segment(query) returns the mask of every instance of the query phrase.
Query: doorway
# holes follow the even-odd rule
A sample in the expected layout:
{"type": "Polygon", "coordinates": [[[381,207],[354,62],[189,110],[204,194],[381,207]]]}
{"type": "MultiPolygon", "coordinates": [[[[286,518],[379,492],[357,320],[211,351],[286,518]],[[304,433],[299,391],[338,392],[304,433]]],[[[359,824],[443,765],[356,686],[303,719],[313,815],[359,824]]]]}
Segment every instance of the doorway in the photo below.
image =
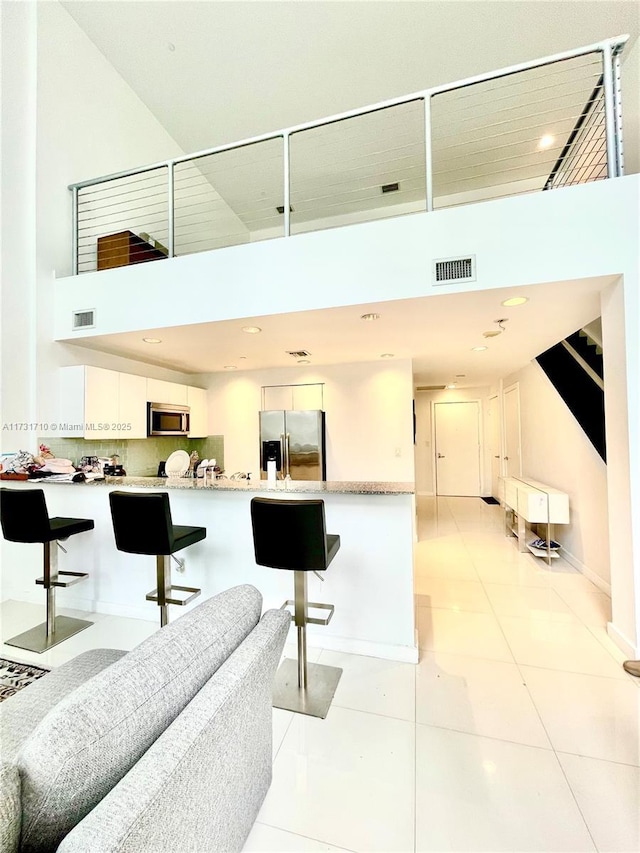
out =
{"type": "Polygon", "coordinates": [[[434,403],[435,468],[436,474],[436,496],[477,496],[481,494],[480,481],[480,409],[478,401],[434,403]]]}
{"type": "Polygon", "coordinates": [[[495,395],[489,398],[489,424],[488,433],[489,447],[491,462],[491,494],[495,499],[499,499],[499,479],[502,473],[501,466],[501,438],[499,397],[495,395]]]}
{"type": "Polygon", "coordinates": [[[520,411],[519,385],[516,383],[506,388],[504,394],[505,443],[505,477],[520,477],[522,472],[521,465],[521,444],[520,411]]]}

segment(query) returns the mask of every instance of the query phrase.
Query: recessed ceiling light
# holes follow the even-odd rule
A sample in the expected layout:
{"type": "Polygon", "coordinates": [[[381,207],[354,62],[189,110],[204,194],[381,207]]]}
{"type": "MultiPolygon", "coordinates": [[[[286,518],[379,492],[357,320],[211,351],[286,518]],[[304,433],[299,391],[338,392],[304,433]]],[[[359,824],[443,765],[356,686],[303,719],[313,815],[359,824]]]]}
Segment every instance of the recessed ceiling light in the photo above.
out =
{"type": "Polygon", "coordinates": [[[379,356],[382,358],[393,358],[394,356],[394,354],[390,353],[384,353],[379,356]]]}
{"type": "Polygon", "coordinates": [[[362,315],[361,315],[360,319],[367,321],[374,321],[380,318],[380,314],[376,313],[366,313],[362,315]]]}
{"type": "Polygon", "coordinates": [[[483,332],[483,337],[488,338],[495,337],[501,334],[501,330],[491,330],[483,332]]]}
{"type": "Polygon", "coordinates": [[[446,385],[446,389],[447,389],[451,390],[456,388],[456,384],[455,383],[451,383],[451,384],[446,385]]]}
{"type": "Polygon", "coordinates": [[[472,351],[478,352],[487,350],[489,348],[486,346],[477,346],[472,348],[472,351]]]}
{"type": "Polygon", "coordinates": [[[223,367],[226,370],[235,370],[238,368],[234,365],[227,365],[223,367]]]}
{"type": "Polygon", "coordinates": [[[246,327],[242,327],[242,331],[248,334],[256,334],[261,332],[263,330],[259,327],[255,326],[244,326],[246,327]]]}
{"type": "Polygon", "coordinates": [[[162,340],[157,338],[150,338],[146,337],[142,339],[144,343],[153,344],[158,344],[162,343],[162,340]]]}
{"type": "Polygon", "coordinates": [[[309,364],[311,360],[307,359],[300,359],[296,362],[299,364],[309,364]]]}
{"type": "Polygon", "coordinates": [[[546,149],[552,146],[555,140],[554,136],[548,134],[544,134],[541,138],[538,144],[538,149],[546,149]]]}
{"type": "Polygon", "coordinates": [[[456,378],[466,378],[466,374],[456,374],[456,378]]]}
{"type": "Polygon", "coordinates": [[[245,360],[248,358],[245,356],[241,356],[240,355],[239,360],[245,360]]]}
{"type": "Polygon", "coordinates": [[[529,301],[527,297],[514,297],[502,301],[501,305],[507,307],[511,307],[520,305],[524,304],[529,301]]]}

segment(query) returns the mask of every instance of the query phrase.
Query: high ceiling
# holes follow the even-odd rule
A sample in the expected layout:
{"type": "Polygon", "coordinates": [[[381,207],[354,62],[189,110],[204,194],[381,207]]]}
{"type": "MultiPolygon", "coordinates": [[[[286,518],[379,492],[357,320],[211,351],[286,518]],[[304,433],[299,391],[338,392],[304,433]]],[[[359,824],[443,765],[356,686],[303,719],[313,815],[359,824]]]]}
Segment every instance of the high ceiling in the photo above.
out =
{"type": "Polygon", "coordinates": [[[482,73],[629,33],[627,56],[639,34],[639,8],[636,2],[565,0],[497,0],[416,0],[358,0],[287,0],[283,2],[240,2],[221,0],[138,0],[63,0],[67,10],[178,143],[188,153],[274,131],[482,73]]]}
{"type": "MultiPolygon", "coordinates": [[[[633,2],[612,2],[491,0],[406,2],[402,0],[243,2],[221,0],[136,2],[105,0],[65,0],[62,4],[186,153],[271,132],[485,72],[629,33],[631,37],[622,60],[637,65],[640,4],[633,2]]],[[[372,360],[385,351],[413,358],[417,384],[440,384],[463,372],[471,384],[502,375],[598,315],[598,282],[538,289],[524,309],[499,310],[502,292],[384,304],[380,323],[349,327],[359,309],[376,310],[374,305],[270,318],[255,340],[237,340],[237,322],[145,332],[164,341],[152,354],[140,334],[101,336],[82,342],[94,347],[191,372],[216,371],[230,363],[253,368],[293,363],[283,350],[307,348],[314,354],[313,363],[372,360]],[[471,348],[499,316],[510,316],[507,333],[496,339],[481,368],[471,348]],[[533,314],[546,320],[535,331],[533,322],[517,325],[533,314]],[[246,362],[235,361],[246,353],[246,362]]],[[[234,210],[233,186],[224,187],[224,168],[216,175],[216,188],[234,210]]],[[[625,101],[625,128],[637,128],[637,103],[625,101]]],[[[628,133],[626,149],[627,163],[636,155],[628,133]]],[[[240,187],[237,208],[247,206],[240,187]]]]}

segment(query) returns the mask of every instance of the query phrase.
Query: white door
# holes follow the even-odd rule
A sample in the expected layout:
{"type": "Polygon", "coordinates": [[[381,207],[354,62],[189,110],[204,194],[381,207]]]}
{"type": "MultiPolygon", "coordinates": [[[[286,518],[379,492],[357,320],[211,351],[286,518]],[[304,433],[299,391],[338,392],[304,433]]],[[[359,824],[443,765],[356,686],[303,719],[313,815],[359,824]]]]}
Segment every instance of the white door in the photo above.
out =
{"type": "Polygon", "coordinates": [[[453,402],[451,403],[434,403],[436,470],[436,494],[447,496],[480,496],[480,453],[479,404],[475,402],[453,402]]]}
{"type": "Polygon", "coordinates": [[[504,390],[505,444],[505,477],[521,477],[521,466],[520,412],[519,395],[519,387],[517,383],[504,390]]]}
{"type": "Polygon", "coordinates": [[[491,494],[495,499],[499,499],[499,478],[501,475],[501,438],[499,397],[497,395],[489,398],[489,426],[488,433],[490,445],[491,469],[491,494]]]}

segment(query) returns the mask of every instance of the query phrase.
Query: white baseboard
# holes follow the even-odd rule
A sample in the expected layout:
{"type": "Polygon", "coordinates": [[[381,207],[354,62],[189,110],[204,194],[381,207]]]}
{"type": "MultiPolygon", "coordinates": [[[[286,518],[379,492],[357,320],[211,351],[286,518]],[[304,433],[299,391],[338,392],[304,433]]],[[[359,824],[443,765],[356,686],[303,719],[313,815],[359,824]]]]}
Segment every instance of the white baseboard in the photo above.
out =
{"type": "Polygon", "coordinates": [[[563,546],[561,555],[566,562],[585,576],[601,590],[611,597],[611,585],[583,563],[563,546]]]}
{"type": "MultiPolygon", "coordinates": [[[[316,632],[310,629],[308,633],[308,645],[314,647],[331,651],[355,654],[400,662],[412,663],[417,664],[419,660],[419,651],[417,646],[406,646],[386,644],[381,644],[369,641],[339,637],[326,636],[320,631],[316,632]]],[[[289,637],[291,642],[295,642],[295,633],[289,637]]]]}
{"type": "Polygon", "coordinates": [[[640,659],[640,647],[636,648],[631,641],[620,632],[612,622],[607,622],[607,634],[620,649],[631,659],[635,660],[640,659]]]}

